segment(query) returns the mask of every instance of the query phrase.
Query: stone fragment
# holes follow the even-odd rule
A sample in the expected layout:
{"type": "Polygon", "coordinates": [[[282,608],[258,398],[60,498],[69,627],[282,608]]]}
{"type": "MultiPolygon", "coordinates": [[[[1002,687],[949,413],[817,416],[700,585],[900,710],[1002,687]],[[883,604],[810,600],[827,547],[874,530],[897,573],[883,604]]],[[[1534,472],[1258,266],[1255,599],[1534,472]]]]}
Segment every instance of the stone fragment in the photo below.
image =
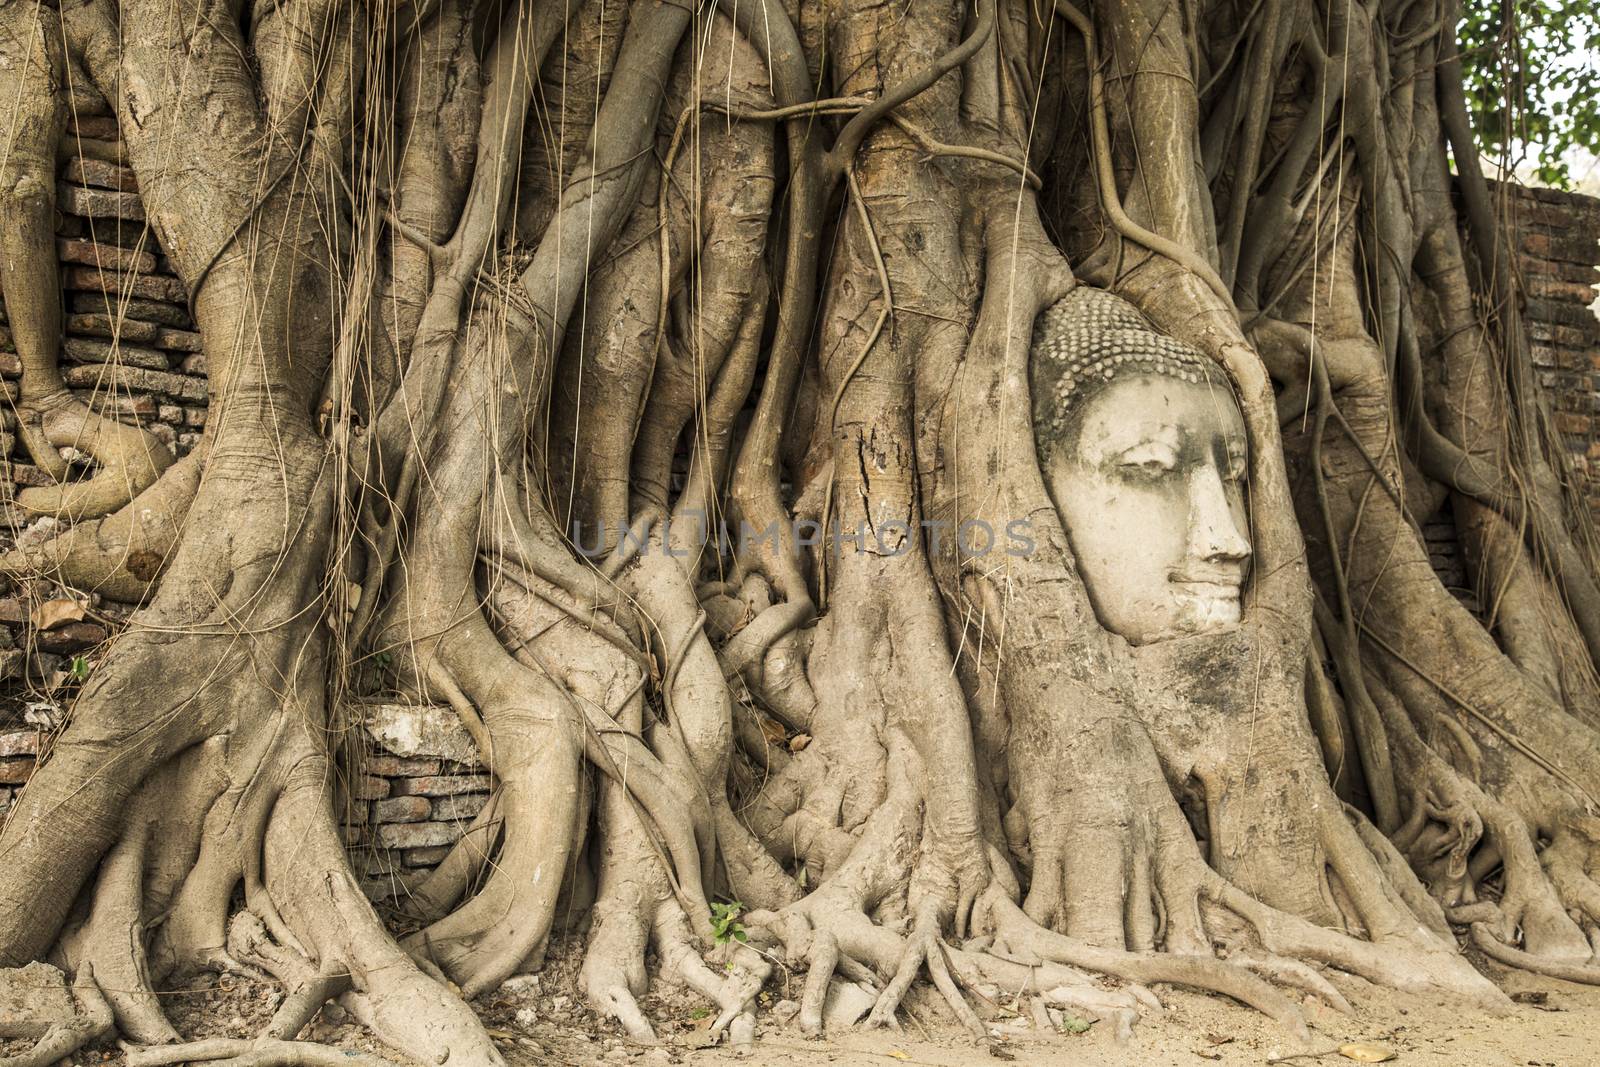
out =
{"type": "Polygon", "coordinates": [[[361,703],[352,705],[354,715],[381,749],[394,755],[406,757],[438,757],[473,766],[479,763],[476,747],[453,710],[436,706],[387,703],[361,703]]]}
{"type": "Polygon", "coordinates": [[[78,1012],[62,971],[52,966],[38,961],[24,967],[0,969],[0,1034],[7,1038],[38,1039],[53,1025],[70,1023],[76,1019],[78,1012]]]}
{"type": "Polygon", "coordinates": [[[875,995],[855,982],[834,978],[829,985],[823,1008],[824,1030],[829,1031],[851,1027],[868,1013],[876,1001],[875,995]]]}

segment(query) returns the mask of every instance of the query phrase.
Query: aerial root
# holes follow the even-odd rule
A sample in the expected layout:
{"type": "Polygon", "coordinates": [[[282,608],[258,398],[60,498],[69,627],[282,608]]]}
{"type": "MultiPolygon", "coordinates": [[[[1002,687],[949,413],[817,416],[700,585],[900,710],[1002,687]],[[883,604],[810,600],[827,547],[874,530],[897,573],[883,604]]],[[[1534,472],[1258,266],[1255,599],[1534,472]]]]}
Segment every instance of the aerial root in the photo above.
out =
{"type": "Polygon", "coordinates": [[[143,1048],[123,1043],[127,1067],[164,1067],[168,1065],[205,1062],[224,1067],[398,1067],[393,1061],[366,1053],[313,1043],[260,1038],[255,1040],[239,1039],[209,1039],[182,1044],[143,1048]]]}
{"type": "Polygon", "coordinates": [[[0,1067],[48,1067],[69,1056],[85,1045],[105,1037],[112,1032],[114,1022],[111,1008],[94,979],[92,964],[85,962],[79,967],[72,986],[73,995],[83,1012],[70,1021],[52,1025],[29,1051],[13,1057],[0,1057],[0,1067]]]}

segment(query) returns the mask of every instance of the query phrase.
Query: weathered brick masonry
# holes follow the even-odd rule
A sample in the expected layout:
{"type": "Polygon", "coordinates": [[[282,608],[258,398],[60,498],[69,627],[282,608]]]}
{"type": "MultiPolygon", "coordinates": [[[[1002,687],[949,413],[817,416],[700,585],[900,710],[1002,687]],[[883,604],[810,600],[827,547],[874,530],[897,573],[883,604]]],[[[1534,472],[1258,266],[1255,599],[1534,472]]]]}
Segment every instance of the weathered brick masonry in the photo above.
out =
{"type": "MultiPolygon", "coordinates": [[[[77,152],[61,165],[58,255],[62,266],[66,331],[62,365],[67,384],[99,410],[151,429],[181,456],[197,443],[206,418],[206,369],[183,289],[147,228],[133,173],[123,166],[112,120],[89,117],[71,133],[77,152]]],[[[466,735],[449,709],[371,703],[343,709],[354,739],[339,798],[357,872],[373,897],[390,896],[440,861],[483,810],[490,784],[466,735]]],[[[1600,255],[1600,201],[1557,191],[1505,188],[1506,208],[1518,235],[1521,274],[1534,343],[1533,359],[1578,473],[1589,476],[1592,506],[1600,517],[1600,322],[1589,308],[1600,255]]],[[[48,746],[77,683],[92,672],[111,633],[134,607],[73,593],[38,581],[0,589],[0,811],[4,813],[48,746]]],[[[7,464],[0,480],[0,544],[51,535],[55,519],[27,519],[9,501],[10,488],[49,484],[48,475],[15,450],[15,413],[7,403],[0,412],[0,450],[7,464]]],[[[1450,521],[1436,517],[1423,526],[1435,567],[1450,587],[1469,597],[1450,521]]],[[[0,311],[0,376],[8,400],[16,400],[20,366],[0,311]]],[[[82,473],[84,457],[68,454],[82,473]]]]}

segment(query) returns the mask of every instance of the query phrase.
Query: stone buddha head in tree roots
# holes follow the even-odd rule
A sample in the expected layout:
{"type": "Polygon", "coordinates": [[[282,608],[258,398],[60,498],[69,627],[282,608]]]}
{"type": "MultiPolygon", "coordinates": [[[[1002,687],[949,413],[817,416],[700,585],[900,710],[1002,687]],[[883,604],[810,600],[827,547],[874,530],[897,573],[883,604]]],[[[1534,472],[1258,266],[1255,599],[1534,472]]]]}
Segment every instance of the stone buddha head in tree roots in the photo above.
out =
{"type": "Polygon", "coordinates": [[[1101,624],[1134,644],[1213,631],[1238,623],[1251,552],[1245,506],[1246,431],[1234,393],[1223,371],[1196,349],[1157,332],[1132,305],[1111,293],[1081,286],[1038,316],[1029,359],[1035,439],[1046,486],[1063,523],[1089,596],[1101,624]]]}

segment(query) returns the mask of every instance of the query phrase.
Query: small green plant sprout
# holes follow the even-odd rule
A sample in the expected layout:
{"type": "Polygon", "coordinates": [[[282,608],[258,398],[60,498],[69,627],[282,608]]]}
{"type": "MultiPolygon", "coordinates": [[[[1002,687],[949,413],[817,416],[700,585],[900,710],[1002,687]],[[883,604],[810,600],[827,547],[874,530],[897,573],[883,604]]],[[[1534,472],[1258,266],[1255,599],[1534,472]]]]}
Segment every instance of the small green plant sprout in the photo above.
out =
{"type": "Polygon", "coordinates": [[[728,902],[716,902],[711,904],[712,929],[715,941],[718,945],[726,944],[731,940],[742,943],[748,941],[748,935],[743,925],[739,920],[744,905],[736,900],[728,902]]]}
{"type": "Polygon", "coordinates": [[[73,656],[70,665],[70,676],[74,682],[82,682],[87,678],[90,668],[86,655],[79,654],[73,656]]]}

